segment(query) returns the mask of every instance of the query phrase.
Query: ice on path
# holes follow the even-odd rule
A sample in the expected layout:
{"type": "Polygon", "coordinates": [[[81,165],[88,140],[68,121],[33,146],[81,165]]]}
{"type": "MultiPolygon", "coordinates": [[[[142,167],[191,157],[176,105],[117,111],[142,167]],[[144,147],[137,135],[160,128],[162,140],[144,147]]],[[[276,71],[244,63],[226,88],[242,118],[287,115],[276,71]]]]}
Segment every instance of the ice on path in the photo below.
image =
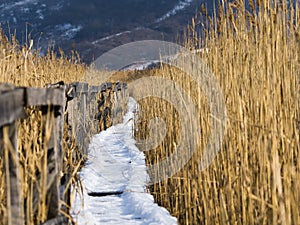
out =
{"type": "Polygon", "coordinates": [[[84,187],[83,194],[83,199],[78,193],[75,197],[73,205],[72,214],[79,225],[85,224],[92,225],[96,224],[119,225],[135,224],[152,225],[168,225],[177,224],[176,218],[171,216],[166,209],[157,205],[154,201],[153,196],[146,192],[146,185],[148,177],[146,170],[144,154],[135,146],[135,142],[132,136],[132,129],[134,112],[136,108],[136,101],[130,97],[129,102],[129,108],[128,112],[124,117],[124,123],[115,125],[93,137],[89,147],[89,157],[85,167],[81,170],[80,175],[84,187]],[[101,197],[93,197],[88,194],[95,193],[107,193],[110,192],[117,192],[122,194],[109,195],[101,197]]]}

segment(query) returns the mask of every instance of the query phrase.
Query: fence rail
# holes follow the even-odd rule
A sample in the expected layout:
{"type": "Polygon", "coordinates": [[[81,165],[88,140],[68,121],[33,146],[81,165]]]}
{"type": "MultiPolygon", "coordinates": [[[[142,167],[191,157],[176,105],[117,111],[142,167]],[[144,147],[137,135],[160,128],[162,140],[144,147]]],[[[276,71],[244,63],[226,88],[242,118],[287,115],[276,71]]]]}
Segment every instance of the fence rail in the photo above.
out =
{"type": "MultiPolygon", "coordinates": [[[[63,221],[59,214],[59,200],[63,198],[66,202],[70,196],[62,196],[62,193],[71,193],[62,189],[67,188],[60,183],[60,174],[62,161],[64,126],[68,126],[68,136],[74,137],[77,146],[83,155],[87,155],[88,144],[91,136],[111,125],[114,122],[111,117],[119,118],[123,115],[128,97],[126,90],[127,86],[123,83],[105,83],[99,86],[90,86],[86,83],[75,82],[67,85],[62,82],[49,85],[45,88],[15,87],[9,84],[0,84],[0,155],[4,160],[5,187],[6,193],[7,224],[17,225],[24,224],[25,217],[22,212],[22,202],[20,190],[20,176],[18,154],[18,128],[17,121],[26,118],[25,107],[38,106],[42,113],[42,123],[45,124],[51,122],[52,126],[50,138],[47,144],[47,154],[45,154],[47,165],[47,198],[50,203],[47,216],[48,224],[54,224],[54,221],[63,221]],[[50,120],[49,114],[54,116],[50,120]]],[[[33,198],[33,205],[39,197],[37,193],[33,198]]],[[[47,126],[40,126],[44,129],[47,126]]],[[[66,173],[66,178],[70,175],[66,173]]]]}

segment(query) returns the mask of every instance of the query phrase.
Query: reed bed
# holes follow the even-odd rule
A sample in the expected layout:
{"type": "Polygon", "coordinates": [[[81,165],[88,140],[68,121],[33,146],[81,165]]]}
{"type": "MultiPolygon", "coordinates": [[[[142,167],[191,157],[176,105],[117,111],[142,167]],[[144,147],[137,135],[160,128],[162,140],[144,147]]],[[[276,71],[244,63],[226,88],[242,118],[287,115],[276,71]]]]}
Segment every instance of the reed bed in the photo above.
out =
{"type": "MultiPolygon", "coordinates": [[[[244,0],[224,1],[219,4],[218,13],[213,18],[208,17],[203,6],[201,14],[207,17],[205,23],[200,22],[200,15],[194,18],[188,30],[186,46],[191,49],[203,47],[208,50],[197,53],[213,72],[223,92],[227,111],[226,130],[221,148],[216,158],[207,170],[199,171],[199,166],[211,129],[211,114],[204,95],[195,81],[178,69],[167,66],[147,72],[146,76],[158,76],[175,81],[191,98],[193,103],[199,112],[198,119],[201,132],[197,140],[193,140],[198,146],[192,157],[184,167],[170,178],[149,187],[157,202],[168,209],[178,220],[180,224],[300,224],[300,142],[299,138],[300,122],[299,102],[300,72],[300,29],[299,25],[300,13],[297,4],[288,6],[285,1],[273,1],[269,0],[249,1],[250,10],[246,11],[244,0]]],[[[69,59],[61,52],[60,58],[51,50],[43,57],[34,49],[31,41],[22,47],[12,36],[8,38],[1,34],[0,39],[0,82],[9,82],[19,86],[42,86],[62,80],[68,82],[81,80],[85,67],[75,53],[69,59]]],[[[42,187],[38,190],[45,195],[42,183],[44,178],[37,180],[36,171],[42,172],[45,164],[40,160],[45,153],[41,138],[41,116],[39,111],[30,107],[27,111],[28,117],[19,123],[19,162],[22,173],[21,180],[22,195],[25,208],[26,224],[32,224],[44,222],[47,212],[47,206],[43,197],[35,207],[31,204],[33,184],[42,187]]],[[[156,117],[163,118],[168,129],[165,137],[158,147],[151,151],[145,152],[148,165],[154,165],[172,154],[180,142],[181,125],[179,115],[174,106],[161,98],[148,97],[140,101],[140,109],[136,124],[135,134],[137,139],[146,139],[149,135],[149,121],[156,117]]],[[[67,163],[65,169],[71,170],[74,177],[70,178],[73,183],[77,182],[75,174],[80,165],[72,160],[72,151],[76,151],[73,141],[65,138],[64,159],[67,163]]],[[[3,184],[3,159],[0,158],[0,210],[0,219],[5,218],[5,196],[3,184]]],[[[137,76],[127,73],[130,82],[144,76],[143,72],[137,76]]],[[[70,205],[62,202],[62,208],[67,209],[70,205]]],[[[121,73],[115,77],[124,77],[121,73]]]]}
{"type": "MultiPolygon", "coordinates": [[[[39,224],[46,221],[51,203],[47,199],[46,187],[47,173],[47,145],[51,131],[51,122],[54,116],[49,113],[47,115],[47,123],[43,122],[41,110],[37,107],[26,108],[26,118],[18,121],[18,148],[19,158],[17,162],[20,168],[21,190],[23,209],[24,224],[39,224]],[[39,198],[34,200],[35,193],[38,193],[39,198]]],[[[7,37],[0,29],[0,82],[9,83],[20,86],[45,87],[46,84],[55,83],[62,80],[67,83],[80,80],[83,75],[85,70],[85,66],[80,60],[76,53],[72,53],[71,57],[67,58],[62,51],[57,55],[50,48],[46,56],[41,56],[38,50],[33,49],[33,42],[29,40],[27,44],[21,46],[13,36],[7,37]]],[[[63,150],[64,162],[61,173],[63,175],[65,171],[69,171],[73,174],[68,185],[72,185],[77,183],[76,176],[76,171],[79,169],[80,159],[74,160],[73,156],[76,155],[76,147],[73,140],[68,136],[66,131],[65,133],[63,150]]],[[[0,224],[6,224],[6,203],[4,187],[3,160],[0,156],[0,224]]],[[[69,207],[68,203],[61,201],[61,212],[67,214],[69,207]]]]}
{"type": "MultiPolygon", "coordinates": [[[[215,76],[223,93],[227,110],[226,131],[220,151],[208,169],[200,171],[199,166],[210,132],[210,110],[203,94],[195,81],[178,69],[166,66],[154,72],[153,76],[160,76],[174,81],[188,93],[199,112],[198,116],[201,133],[196,142],[197,148],[193,156],[183,168],[170,178],[154,184],[149,187],[157,202],[168,209],[177,218],[180,224],[300,224],[300,130],[300,95],[300,29],[299,24],[300,14],[297,3],[288,5],[285,1],[248,1],[251,9],[246,11],[244,0],[222,1],[218,8],[218,14],[211,18],[207,17],[206,24],[201,23],[199,16],[193,20],[189,29],[187,47],[192,49],[201,46],[208,50],[198,54],[209,67],[215,76]]],[[[180,141],[181,123],[174,106],[162,99],[149,97],[140,101],[140,111],[136,126],[135,134],[138,139],[147,139],[149,135],[149,120],[156,117],[163,118],[168,128],[165,138],[155,150],[146,152],[146,159],[149,166],[156,164],[173,153],[180,141]]],[[[202,7],[202,15],[207,15],[204,7],[202,7]]]]}
{"type": "Polygon", "coordinates": [[[75,81],[79,81],[82,77],[86,68],[80,60],[79,54],[73,52],[69,58],[61,50],[57,54],[53,49],[49,48],[48,52],[45,56],[41,56],[40,50],[33,49],[34,42],[30,40],[25,44],[21,46],[14,36],[8,37],[0,30],[0,50],[1,48],[0,57],[1,61],[0,68],[0,82],[12,83],[18,86],[26,86],[43,87],[47,84],[57,82],[62,80],[67,83],[75,81]]]}

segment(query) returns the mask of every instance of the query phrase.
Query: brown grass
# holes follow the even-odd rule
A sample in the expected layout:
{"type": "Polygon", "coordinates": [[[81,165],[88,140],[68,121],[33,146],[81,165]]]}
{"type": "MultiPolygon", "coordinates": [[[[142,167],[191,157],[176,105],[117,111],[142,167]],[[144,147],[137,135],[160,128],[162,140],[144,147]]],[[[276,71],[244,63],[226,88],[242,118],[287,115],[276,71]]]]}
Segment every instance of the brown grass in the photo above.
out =
{"type": "MultiPolygon", "coordinates": [[[[202,45],[208,49],[208,54],[199,54],[215,75],[223,92],[227,110],[227,129],[222,146],[215,161],[204,171],[199,171],[198,167],[210,133],[210,112],[204,97],[196,83],[185,74],[176,69],[167,67],[157,72],[155,76],[161,76],[175,81],[189,94],[199,111],[199,125],[201,131],[196,152],[186,166],[172,177],[162,182],[152,185],[150,189],[157,202],[168,209],[178,219],[180,224],[300,224],[300,147],[299,132],[300,110],[299,104],[300,82],[300,29],[299,25],[300,13],[297,7],[287,8],[285,1],[272,7],[268,0],[255,1],[259,9],[256,13],[244,11],[244,1],[241,0],[219,6],[219,18],[210,18],[212,24],[199,36],[196,31],[197,21],[193,22],[190,30],[188,46],[192,47],[202,45]]],[[[137,138],[146,138],[149,134],[148,125],[151,118],[160,117],[165,120],[169,129],[163,142],[154,150],[146,153],[148,165],[153,165],[172,153],[180,141],[179,136],[181,130],[180,121],[173,106],[159,98],[147,98],[140,102],[141,108],[138,123],[139,128],[136,134],[137,138]]]]}
{"type": "MultiPolygon", "coordinates": [[[[53,115],[49,115],[48,125],[45,130],[46,134],[43,138],[42,131],[45,125],[42,121],[42,113],[38,107],[31,107],[26,109],[26,119],[18,121],[18,139],[19,160],[18,163],[20,168],[21,190],[23,209],[23,214],[26,224],[39,224],[46,220],[49,206],[49,202],[47,202],[46,183],[47,170],[46,166],[47,160],[47,141],[51,132],[51,117],[53,120],[53,115]],[[38,191],[40,199],[33,199],[33,195],[38,191]]],[[[80,61],[79,57],[74,52],[71,58],[67,58],[61,51],[58,58],[51,49],[45,56],[40,56],[38,51],[32,49],[32,44],[31,40],[27,45],[21,46],[12,35],[9,40],[4,34],[0,34],[0,82],[11,83],[17,86],[25,86],[44,87],[46,84],[53,83],[63,80],[67,83],[80,80],[85,70],[85,66],[80,61]]],[[[73,159],[76,149],[74,145],[74,141],[66,139],[71,137],[65,136],[64,145],[64,153],[65,166],[62,170],[68,169],[74,176],[70,179],[73,184],[77,182],[74,170],[78,169],[78,162],[73,159]]],[[[6,210],[4,184],[3,169],[0,170],[0,224],[6,224],[6,210]]],[[[69,207],[66,202],[61,202],[63,208],[65,209],[69,207]]],[[[3,166],[3,159],[0,157],[0,168],[3,166]]]]}
{"type": "Polygon", "coordinates": [[[67,58],[61,50],[58,57],[50,48],[45,56],[41,57],[39,51],[32,49],[33,42],[31,41],[27,44],[21,46],[14,37],[8,38],[1,31],[0,40],[0,58],[1,62],[0,67],[0,82],[12,83],[18,86],[28,86],[43,87],[47,84],[57,82],[62,80],[67,83],[80,80],[84,72],[85,68],[84,64],[81,63],[79,56],[73,52],[71,58],[67,58]]]}
{"type": "MultiPolygon", "coordinates": [[[[227,128],[222,146],[215,161],[204,171],[199,171],[198,167],[210,133],[210,112],[205,98],[196,83],[185,74],[177,69],[166,67],[152,72],[154,76],[159,76],[176,81],[190,96],[199,113],[198,117],[201,134],[197,142],[197,150],[189,162],[171,178],[151,186],[150,189],[157,202],[165,207],[178,219],[181,224],[300,224],[300,142],[299,138],[300,118],[299,106],[300,68],[300,29],[299,25],[300,13],[298,8],[287,8],[285,1],[272,7],[269,0],[261,0],[254,3],[259,9],[256,13],[244,11],[243,0],[236,0],[226,6],[220,4],[218,18],[209,18],[211,24],[198,36],[197,29],[198,19],[192,20],[187,47],[203,46],[208,49],[208,54],[199,54],[215,75],[224,94],[228,117],[226,122],[227,128]]],[[[24,86],[41,86],[61,80],[67,82],[79,80],[85,68],[74,54],[72,59],[57,57],[50,51],[45,57],[39,57],[37,52],[32,49],[30,44],[21,47],[13,37],[9,41],[3,34],[0,38],[0,82],[8,82],[24,86]]],[[[166,122],[168,130],[165,139],[155,150],[146,153],[148,165],[154,164],[173,153],[180,140],[179,135],[182,128],[176,111],[172,105],[158,98],[147,98],[140,102],[140,112],[136,137],[147,138],[149,120],[154,117],[162,117],[166,122]]],[[[33,195],[30,186],[35,178],[34,171],[41,169],[42,165],[39,159],[44,154],[42,146],[38,147],[40,120],[39,112],[28,109],[29,118],[21,123],[25,126],[21,129],[23,146],[19,145],[20,161],[22,168],[22,190],[24,201],[33,195]],[[22,149],[28,150],[28,155],[24,155],[22,149]]],[[[47,210],[42,201],[38,206],[38,217],[34,218],[31,213],[32,207],[26,210],[29,225],[37,221],[43,221],[47,210]]],[[[0,182],[0,219],[5,215],[5,200],[2,182],[0,182]]],[[[130,73],[126,79],[130,81],[138,78],[130,73]]],[[[67,162],[73,154],[65,151],[67,162]]],[[[78,166],[69,161],[69,166],[76,170],[78,166]]],[[[119,80],[123,79],[121,73],[114,77],[119,80]]],[[[0,169],[0,181],[4,179],[0,169]]],[[[3,162],[0,158],[0,168],[3,162]]]]}

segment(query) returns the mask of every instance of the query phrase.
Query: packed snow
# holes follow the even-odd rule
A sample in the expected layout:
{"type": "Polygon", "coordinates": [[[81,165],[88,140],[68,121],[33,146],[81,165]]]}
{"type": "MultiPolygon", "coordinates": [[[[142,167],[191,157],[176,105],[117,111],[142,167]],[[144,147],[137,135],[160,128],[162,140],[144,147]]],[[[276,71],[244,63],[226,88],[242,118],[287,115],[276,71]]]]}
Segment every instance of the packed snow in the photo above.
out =
{"type": "Polygon", "coordinates": [[[134,99],[129,98],[129,108],[128,112],[124,117],[123,123],[115,125],[93,137],[89,147],[89,154],[87,163],[80,173],[83,187],[83,194],[76,193],[71,213],[79,225],[85,224],[92,225],[96,224],[119,225],[129,225],[127,224],[144,225],[148,224],[155,225],[168,225],[177,224],[176,218],[172,217],[166,209],[157,205],[154,201],[154,197],[147,192],[147,181],[149,178],[146,171],[145,158],[144,154],[136,147],[135,142],[132,136],[133,123],[133,119],[137,104],[134,99]]]}

